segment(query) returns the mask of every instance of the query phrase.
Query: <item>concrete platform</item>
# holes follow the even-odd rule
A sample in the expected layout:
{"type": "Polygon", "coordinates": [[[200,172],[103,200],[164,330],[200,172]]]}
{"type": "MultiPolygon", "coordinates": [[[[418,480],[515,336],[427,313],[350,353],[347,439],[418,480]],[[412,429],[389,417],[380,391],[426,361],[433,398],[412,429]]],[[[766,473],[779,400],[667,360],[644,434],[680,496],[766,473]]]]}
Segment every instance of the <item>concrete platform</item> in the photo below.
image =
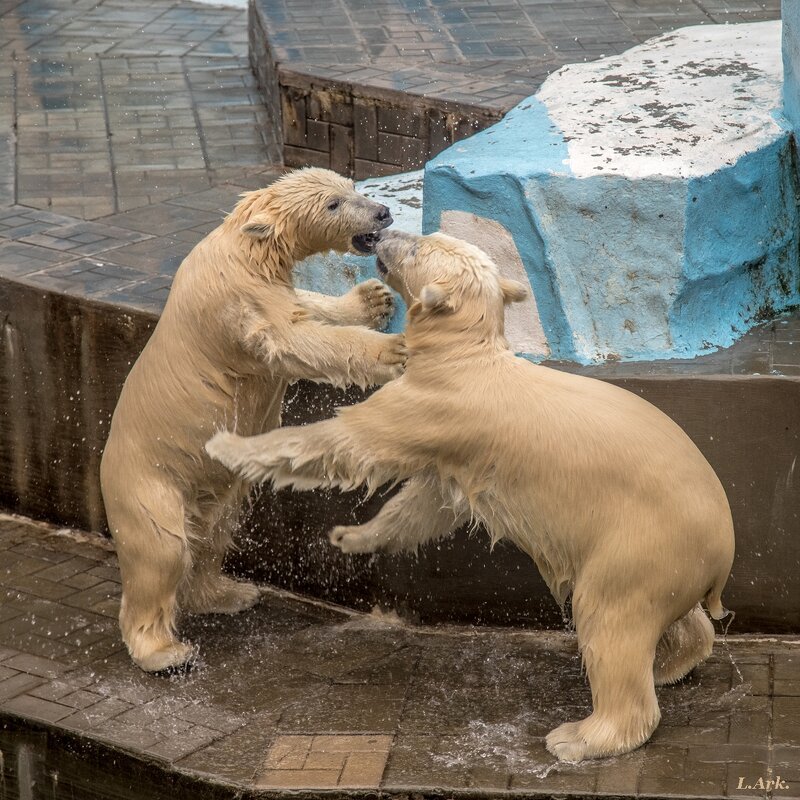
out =
{"type": "Polygon", "coordinates": [[[272,132],[282,144],[285,164],[327,166],[359,178],[396,173],[418,168],[448,145],[492,124],[516,104],[536,91],[546,77],[560,66],[617,54],[656,35],[687,25],[718,24],[776,19],[780,16],[780,0],[753,3],[734,0],[591,0],[559,0],[555,2],[536,0],[420,0],[410,3],[393,0],[344,0],[334,5],[308,0],[254,0],[249,17],[250,58],[274,125],[272,132]]]}
{"type": "Polygon", "coordinates": [[[558,765],[543,747],[543,735],[556,724],[588,713],[590,698],[572,634],[449,627],[426,628],[402,624],[395,618],[360,614],[267,589],[258,607],[237,617],[194,617],[181,620],[181,631],[198,646],[199,664],[188,676],[148,676],[130,663],[115,625],[120,584],[114,556],[104,539],[5,516],[0,519],[0,784],[4,798],[192,798],[319,797],[610,797],[677,798],[765,797],[764,790],[739,788],[781,778],[770,798],[785,800],[800,797],[800,641],[789,637],[718,639],[712,658],[683,683],[658,690],[664,720],[649,743],[629,756],[575,765],[558,765]]]}

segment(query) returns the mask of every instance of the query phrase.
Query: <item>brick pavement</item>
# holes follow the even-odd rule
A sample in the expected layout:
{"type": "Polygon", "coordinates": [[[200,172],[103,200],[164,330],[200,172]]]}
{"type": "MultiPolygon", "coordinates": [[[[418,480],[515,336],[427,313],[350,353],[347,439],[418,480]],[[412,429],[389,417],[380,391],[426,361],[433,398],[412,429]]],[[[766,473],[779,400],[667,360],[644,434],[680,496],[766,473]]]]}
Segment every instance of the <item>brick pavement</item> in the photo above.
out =
{"type": "Polygon", "coordinates": [[[269,133],[271,128],[248,65],[246,45],[246,14],[243,10],[189,5],[168,0],[138,0],[134,5],[117,0],[22,0],[2,0],[0,9],[0,186],[13,203],[83,219],[94,219],[201,191],[244,178],[280,161],[280,154],[269,133]]]}
{"type": "Polygon", "coordinates": [[[538,89],[545,77],[562,65],[615,55],[651,37],[686,25],[735,23],[779,18],[781,0],[482,0],[369,0],[342,0],[334,4],[308,0],[256,0],[250,20],[251,58],[274,119],[282,112],[282,127],[278,132],[286,165],[324,165],[361,178],[418,168],[445,147],[495,122],[501,115],[538,89]]]}
{"type": "Polygon", "coordinates": [[[256,0],[265,22],[274,59],[286,70],[388,90],[395,90],[504,111],[534,92],[547,75],[562,65],[619,53],[658,34],[686,25],[731,23],[780,18],[780,0],[528,0],[421,0],[411,3],[394,0],[344,0],[332,5],[314,0],[256,0]]]}
{"type": "MultiPolygon", "coordinates": [[[[718,639],[713,657],[683,683],[658,690],[664,719],[650,742],[632,755],[581,765],[556,765],[543,747],[543,735],[563,718],[585,715],[591,701],[571,634],[448,628],[417,628],[395,623],[391,616],[365,616],[268,590],[257,608],[237,617],[188,617],[180,626],[199,648],[199,665],[187,675],[168,678],[143,674],[128,659],[116,628],[119,582],[114,553],[103,538],[57,529],[20,518],[2,517],[0,521],[0,750],[13,762],[13,741],[24,742],[27,730],[56,733],[72,752],[88,746],[157,766],[153,786],[139,784],[147,796],[158,796],[155,784],[177,774],[191,774],[233,795],[244,788],[269,792],[285,789],[381,789],[389,795],[470,790],[567,795],[604,794],[651,797],[800,797],[800,644],[796,639],[731,637],[727,646],[718,639]],[[751,783],[779,775],[789,786],[771,793],[736,789],[742,777],[751,783]]],[[[19,775],[7,768],[12,798],[19,775]]],[[[50,779],[43,769],[39,786],[50,779]]],[[[95,780],[87,766],[85,780],[95,780]]]]}

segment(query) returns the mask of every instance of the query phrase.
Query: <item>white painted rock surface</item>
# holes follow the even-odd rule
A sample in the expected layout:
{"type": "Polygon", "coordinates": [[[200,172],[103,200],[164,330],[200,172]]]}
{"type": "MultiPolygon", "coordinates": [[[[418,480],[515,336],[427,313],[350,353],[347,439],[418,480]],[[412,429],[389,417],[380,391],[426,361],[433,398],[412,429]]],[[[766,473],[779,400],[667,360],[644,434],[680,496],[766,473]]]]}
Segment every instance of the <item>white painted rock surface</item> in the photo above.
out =
{"type": "Polygon", "coordinates": [[[424,230],[456,230],[467,213],[472,221],[471,242],[493,242],[501,229],[516,251],[507,258],[507,270],[521,262],[535,294],[520,350],[538,359],[544,355],[588,363],[608,359],[687,358],[730,344],[756,322],[800,301],[796,179],[789,124],[781,115],[781,22],[751,24],[689,27],[661,36],[616,57],[564,67],[548,79],[538,94],[517,106],[497,125],[449,148],[425,166],[424,230]],[[539,330],[545,346],[536,344],[539,330]]]}

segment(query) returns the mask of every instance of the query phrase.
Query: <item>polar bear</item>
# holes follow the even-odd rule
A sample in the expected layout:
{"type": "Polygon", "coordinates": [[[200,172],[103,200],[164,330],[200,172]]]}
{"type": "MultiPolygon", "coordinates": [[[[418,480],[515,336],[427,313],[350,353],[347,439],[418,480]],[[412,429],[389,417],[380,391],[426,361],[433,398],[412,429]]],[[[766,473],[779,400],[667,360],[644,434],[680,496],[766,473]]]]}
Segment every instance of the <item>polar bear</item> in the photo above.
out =
{"type": "Polygon", "coordinates": [[[369,252],[375,233],[393,221],[388,208],[356,193],[352,182],[324,169],[303,169],[285,175],[269,187],[245,194],[232,213],[191,251],[178,270],[161,318],[125,383],[115,411],[101,464],[101,484],[109,525],[118,553],[123,587],[120,617],[122,636],[134,661],[147,672],[175,668],[191,658],[191,645],[175,637],[176,606],[195,613],[232,613],[251,607],[259,597],[257,586],[232,580],[220,572],[247,482],[231,480],[230,473],[205,455],[203,444],[216,429],[232,428],[243,434],[263,433],[279,425],[281,404],[287,384],[301,378],[336,384],[378,385],[400,375],[405,356],[402,336],[383,334],[363,326],[381,327],[392,313],[392,293],[380,280],[363,282],[339,299],[293,289],[292,268],[296,261],[326,250],[369,252]]]}
{"type": "Polygon", "coordinates": [[[642,398],[612,384],[535,365],[512,354],[503,334],[504,304],[525,298],[525,287],[500,277],[497,268],[480,249],[442,234],[421,237],[388,230],[377,246],[379,269],[409,303],[406,335],[409,357],[404,375],[360,404],[340,410],[335,419],[249,438],[221,432],[206,445],[209,453],[249,480],[271,479],[276,486],[353,488],[405,481],[403,488],[367,524],[334,528],[330,539],[345,552],[401,551],[442,536],[470,520],[482,523],[495,541],[505,537],[533,558],[557,601],[562,605],[570,595],[577,638],[592,691],[593,713],[585,719],[562,724],[547,735],[546,747],[561,760],[575,761],[624,753],[648,740],[661,717],[653,685],[677,681],[710,654],[715,632],[699,601],[716,620],[725,616],[720,597],[732,564],[734,545],[731,511],[718,477],[692,442],[674,422],[642,398]]]}

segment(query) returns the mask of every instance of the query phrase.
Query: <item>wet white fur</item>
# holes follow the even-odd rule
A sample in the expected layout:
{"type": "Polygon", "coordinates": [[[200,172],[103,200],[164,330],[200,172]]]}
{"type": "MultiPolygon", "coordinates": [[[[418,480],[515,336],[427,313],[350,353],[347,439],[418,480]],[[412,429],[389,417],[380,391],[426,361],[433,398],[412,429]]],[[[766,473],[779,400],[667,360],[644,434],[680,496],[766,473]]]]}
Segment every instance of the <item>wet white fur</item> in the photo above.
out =
{"type": "Polygon", "coordinates": [[[411,303],[406,334],[410,354],[405,374],[360,404],[341,410],[336,418],[301,428],[287,428],[249,439],[222,432],[207,444],[208,451],[245,478],[308,489],[318,486],[349,488],[405,481],[401,490],[365,525],[334,528],[331,541],[346,552],[401,551],[445,535],[470,519],[484,523],[494,541],[507,538],[533,558],[559,604],[571,596],[577,637],[592,690],[594,712],[585,719],[560,725],[547,736],[547,748],[560,759],[572,761],[624,753],[648,740],[661,718],[653,684],[677,681],[711,653],[714,628],[698,603],[705,601],[713,618],[724,616],[720,596],[732,563],[734,544],[731,513],[721,482],[693,443],[673,421],[643,399],[614,385],[532,364],[510,353],[503,335],[503,305],[524,295],[521,285],[501,279],[494,264],[479,249],[441,234],[419,237],[389,231],[377,251],[389,270],[388,281],[411,303]]]}
{"type": "Polygon", "coordinates": [[[267,188],[246,194],[226,220],[191,251],[177,272],[169,298],[154,333],[129,374],[115,411],[101,466],[101,482],[108,520],[119,556],[123,587],[120,621],[123,638],[134,660],[145,670],[156,671],[180,665],[190,657],[191,647],[175,635],[176,611],[232,613],[254,605],[259,596],[257,587],[221,575],[221,565],[247,484],[207,457],[202,445],[216,430],[231,429],[247,435],[266,432],[279,424],[281,403],[287,383],[302,378],[336,384],[379,384],[399,375],[405,357],[402,337],[382,334],[359,325],[381,326],[392,312],[391,292],[380,281],[367,281],[339,299],[293,289],[291,274],[295,262],[317,251],[350,249],[352,235],[376,229],[379,205],[357,194],[351,182],[327,170],[309,169],[288,174],[267,188]],[[337,209],[328,208],[338,198],[337,209]]]}

